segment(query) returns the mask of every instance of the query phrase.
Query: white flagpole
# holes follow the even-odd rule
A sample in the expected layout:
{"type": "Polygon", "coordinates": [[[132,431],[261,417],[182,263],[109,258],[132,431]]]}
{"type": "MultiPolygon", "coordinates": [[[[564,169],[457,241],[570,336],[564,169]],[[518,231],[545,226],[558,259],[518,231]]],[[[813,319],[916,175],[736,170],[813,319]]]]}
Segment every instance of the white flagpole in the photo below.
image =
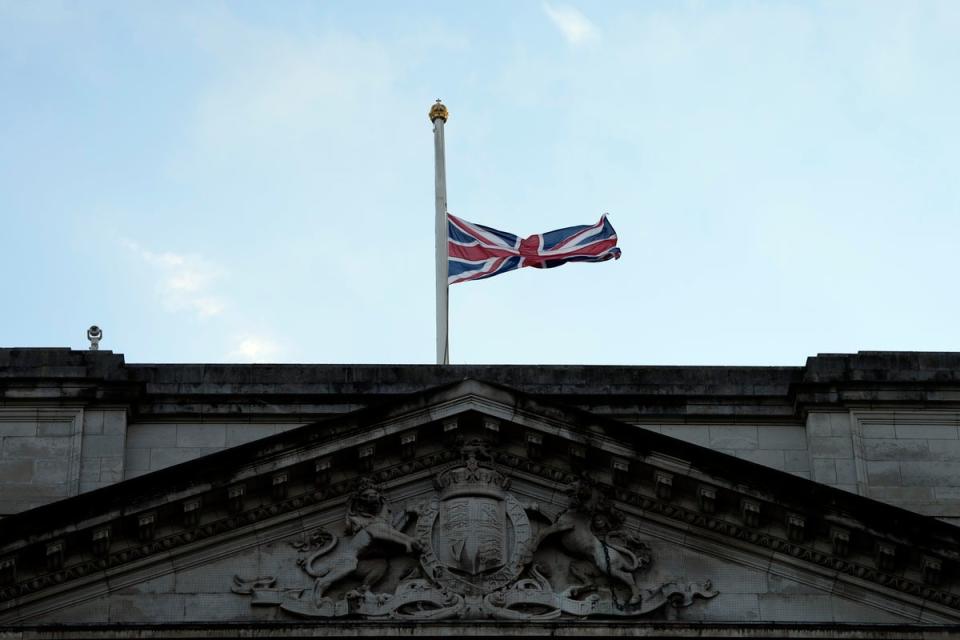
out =
{"type": "Polygon", "coordinates": [[[434,126],[435,160],[435,199],[436,285],[436,327],[437,365],[449,365],[448,323],[448,250],[447,207],[444,142],[444,125],[448,118],[448,110],[438,99],[429,112],[429,117],[434,126]]]}

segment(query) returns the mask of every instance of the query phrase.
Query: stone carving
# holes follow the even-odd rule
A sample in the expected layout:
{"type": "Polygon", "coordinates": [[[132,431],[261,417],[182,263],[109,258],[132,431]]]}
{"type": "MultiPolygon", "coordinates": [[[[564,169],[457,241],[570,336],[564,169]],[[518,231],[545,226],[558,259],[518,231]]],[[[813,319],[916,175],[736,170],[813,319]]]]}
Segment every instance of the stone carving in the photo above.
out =
{"type": "MultiPolygon", "coordinates": [[[[408,554],[418,547],[418,542],[400,531],[406,524],[409,514],[404,512],[395,517],[384,497],[372,482],[364,479],[356,494],[348,501],[346,519],[346,530],[350,537],[341,538],[322,529],[315,532],[312,546],[318,547],[300,565],[307,574],[315,579],[313,595],[316,602],[320,602],[328,588],[357,571],[360,557],[370,551],[372,546],[379,542],[391,543],[402,546],[408,554]]],[[[361,590],[369,590],[381,579],[386,569],[385,559],[364,576],[361,590]]]]}
{"type": "Polygon", "coordinates": [[[572,483],[568,489],[570,500],[569,506],[547,527],[539,532],[537,545],[549,536],[556,536],[563,547],[574,556],[588,560],[602,573],[623,582],[632,591],[628,604],[635,605],[641,601],[641,589],[636,578],[635,572],[648,566],[651,560],[648,547],[629,532],[621,528],[614,528],[622,522],[622,518],[594,489],[588,481],[581,479],[572,483]]]}
{"type": "Polygon", "coordinates": [[[451,590],[464,593],[483,594],[502,587],[517,578],[530,559],[531,526],[524,508],[508,490],[510,481],[492,466],[481,466],[479,458],[486,458],[489,464],[489,455],[482,443],[470,443],[463,448],[465,460],[462,465],[439,474],[435,480],[437,495],[420,509],[416,531],[424,552],[421,561],[427,575],[451,590]]]}
{"type": "Polygon", "coordinates": [[[293,615],[314,618],[358,617],[369,620],[418,620],[463,619],[546,620],[564,615],[622,617],[643,616],[667,604],[689,606],[695,597],[711,598],[717,594],[709,582],[644,587],[637,577],[652,561],[651,549],[624,526],[624,517],[584,478],[567,487],[568,504],[551,519],[539,505],[523,505],[510,491],[510,480],[498,469],[485,443],[471,442],[463,447],[461,459],[434,477],[435,495],[429,500],[394,511],[378,487],[364,480],[347,503],[344,537],[322,528],[312,531],[308,539],[291,543],[301,555],[297,564],[313,584],[279,589],[275,577],[234,578],[233,592],[252,596],[252,604],[276,606],[293,615]],[[400,561],[406,555],[409,568],[390,593],[373,591],[388,572],[390,560],[400,561]],[[559,591],[551,585],[550,569],[534,559],[545,547],[568,558],[553,571],[559,591]],[[356,586],[339,597],[329,596],[335,585],[349,580],[356,586]],[[617,596],[625,586],[630,595],[617,596]],[[403,533],[410,524],[412,535],[403,533]]]}

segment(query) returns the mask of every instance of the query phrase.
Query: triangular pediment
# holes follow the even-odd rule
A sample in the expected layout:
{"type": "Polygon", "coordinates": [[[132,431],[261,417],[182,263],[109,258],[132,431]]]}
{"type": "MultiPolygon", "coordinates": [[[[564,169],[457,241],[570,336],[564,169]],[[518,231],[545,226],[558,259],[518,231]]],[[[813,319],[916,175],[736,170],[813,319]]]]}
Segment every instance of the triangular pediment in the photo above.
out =
{"type": "Polygon", "coordinates": [[[160,619],[181,623],[281,620],[463,622],[493,619],[523,621],[579,620],[824,623],[904,623],[953,624],[960,621],[957,571],[959,531],[951,525],[632,426],[570,408],[550,405],[513,389],[467,380],[260,440],[8,518],[0,530],[0,625],[77,622],[133,623],[122,611],[155,607],[160,619]]]}

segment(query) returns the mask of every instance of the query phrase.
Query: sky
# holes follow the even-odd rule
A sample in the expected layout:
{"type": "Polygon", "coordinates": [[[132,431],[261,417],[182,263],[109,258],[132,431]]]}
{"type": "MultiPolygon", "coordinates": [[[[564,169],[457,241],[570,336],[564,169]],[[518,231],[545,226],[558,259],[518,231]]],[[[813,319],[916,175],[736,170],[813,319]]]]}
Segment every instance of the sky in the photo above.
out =
{"type": "Polygon", "coordinates": [[[0,0],[0,347],[87,347],[86,327],[103,327],[102,348],[125,354],[127,362],[433,363],[435,358],[433,133],[426,113],[438,97],[451,111],[445,131],[449,210],[457,216],[523,236],[596,221],[606,211],[618,233],[621,260],[543,270],[527,269],[450,287],[450,361],[455,364],[802,365],[809,355],[874,350],[960,351],[960,1],[560,1],[556,0],[185,2],[0,0]]]}

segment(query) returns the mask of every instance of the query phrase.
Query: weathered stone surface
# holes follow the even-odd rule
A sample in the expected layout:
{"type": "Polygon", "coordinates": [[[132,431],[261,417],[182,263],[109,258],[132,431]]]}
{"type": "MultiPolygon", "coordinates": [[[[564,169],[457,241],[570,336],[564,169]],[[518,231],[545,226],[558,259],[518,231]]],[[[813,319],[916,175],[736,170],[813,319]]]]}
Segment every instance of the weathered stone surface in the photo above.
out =
{"type": "Polygon", "coordinates": [[[956,440],[958,437],[958,427],[955,425],[933,424],[927,425],[919,425],[912,424],[908,425],[895,425],[896,439],[920,439],[918,438],[937,440],[956,440]]]}
{"type": "Polygon", "coordinates": [[[902,482],[900,474],[900,463],[895,461],[867,461],[867,473],[871,486],[900,486],[902,482]]]}
{"type": "MultiPolygon", "coordinates": [[[[22,459],[0,459],[0,480],[4,483],[28,483],[34,480],[34,463],[32,459],[20,458],[22,459]]],[[[10,495],[9,490],[4,492],[8,496],[10,495]]]]}
{"type": "Polygon", "coordinates": [[[810,438],[810,452],[812,457],[831,458],[851,458],[853,453],[851,440],[849,436],[832,436],[828,437],[814,437],[810,438]]]}
{"type": "Polygon", "coordinates": [[[2,455],[7,458],[64,458],[72,445],[70,439],[58,437],[4,437],[2,455]]]}
{"type": "Polygon", "coordinates": [[[124,452],[124,437],[121,435],[91,435],[83,438],[83,457],[106,457],[123,456],[124,452]]]}
{"type": "MultiPolygon", "coordinates": [[[[135,580],[124,573],[134,560],[112,560],[100,570],[107,590],[44,620],[128,625],[157,616],[170,623],[268,620],[277,607],[249,605],[251,596],[228,592],[232,568],[250,578],[272,574],[292,589],[312,590],[317,583],[301,569],[291,542],[322,529],[341,537],[331,561],[350,559],[343,546],[359,532],[343,528],[349,493],[335,488],[367,464],[356,448],[365,437],[376,440],[371,470],[406,469],[385,477],[391,504],[404,505],[431,498],[429,483],[453,462],[447,459],[417,467],[425,451],[441,457],[450,438],[438,429],[453,405],[418,406],[425,390],[472,376],[528,391],[527,397],[501,387],[459,383],[481,397],[466,413],[497,407],[502,466],[511,459],[518,505],[538,504],[545,512],[527,511],[532,530],[559,525],[572,467],[586,462],[633,533],[651,550],[652,567],[636,575],[655,587],[687,575],[709,575],[720,594],[631,628],[680,621],[772,621],[816,624],[898,622],[945,624],[960,608],[925,597],[919,549],[944,558],[943,593],[955,592],[956,533],[950,526],[822,486],[826,484],[945,518],[960,517],[960,454],[954,391],[960,391],[959,358],[952,355],[872,354],[818,356],[804,368],[598,367],[500,367],[127,365],[114,353],[0,351],[0,403],[29,411],[40,404],[83,407],[82,437],[68,420],[0,423],[0,509],[23,509],[70,494],[69,479],[90,493],[4,522],[35,544],[20,568],[22,576],[60,575],[42,562],[56,537],[66,539],[66,568],[94,559],[91,528],[109,522],[114,536],[110,552],[159,546],[137,561],[145,573],[135,580]],[[859,573],[838,570],[826,532],[839,521],[857,527],[847,556],[859,573]],[[895,539],[897,563],[890,575],[878,575],[871,537],[885,532],[895,539]],[[199,542],[180,539],[186,526],[201,528],[216,522],[224,526],[199,542]],[[696,489],[705,483],[717,489],[714,511],[705,512],[696,489]],[[762,505],[757,522],[747,522],[739,508],[743,497],[762,505]],[[183,500],[200,495],[197,523],[187,526],[183,500]],[[402,433],[418,431],[411,459],[401,452],[402,433]],[[540,434],[536,454],[522,440],[530,432],[540,434]],[[572,447],[586,445],[590,456],[573,460],[572,447]],[[397,412],[399,405],[428,417],[415,419],[397,412]],[[662,493],[658,473],[670,476],[669,491],[662,493]],[[811,483],[776,471],[813,475],[811,483]],[[359,408],[358,417],[335,416],[359,408]],[[331,460],[323,474],[316,462],[331,460]]],[[[609,592],[630,593],[631,580],[608,573],[621,557],[599,542],[604,558],[559,542],[566,534],[557,530],[514,577],[552,604],[580,572],[602,583],[598,602],[618,602],[609,592]],[[549,589],[532,571],[541,564],[549,589]]],[[[419,581],[433,578],[420,564],[420,550],[392,550],[388,572],[361,610],[374,616],[398,590],[402,572],[420,567],[419,581]]],[[[371,548],[355,570],[328,588],[333,602],[345,602],[379,552],[371,548]]],[[[0,531],[0,565],[15,544],[0,531]]],[[[580,537],[601,539],[590,523],[580,537]]],[[[435,524],[452,521],[438,507],[435,524]]],[[[460,432],[483,428],[467,419],[460,432]]],[[[342,629],[367,628],[355,621],[342,629]]]]}
{"type": "Polygon", "coordinates": [[[837,483],[836,461],[833,459],[815,459],[812,461],[813,469],[813,479],[818,482],[830,485],[833,485],[837,483]]]}
{"type": "Polygon", "coordinates": [[[802,450],[807,450],[806,434],[802,427],[796,426],[785,427],[779,426],[765,426],[758,428],[759,441],[757,446],[761,449],[802,450]]]}
{"type": "Polygon", "coordinates": [[[710,446],[728,449],[756,449],[759,441],[758,430],[756,426],[722,425],[709,427],[710,435],[710,446]]]}
{"type": "MultiPolygon", "coordinates": [[[[879,461],[886,460],[930,460],[932,455],[928,440],[902,439],[873,439],[865,442],[864,451],[866,459],[879,461]]],[[[954,442],[939,442],[934,449],[939,457],[957,447],[953,446],[948,448],[944,445],[954,445],[954,442]]]]}
{"type": "Polygon", "coordinates": [[[220,449],[226,446],[226,428],[223,424],[209,423],[202,423],[198,424],[177,424],[176,447],[208,447],[220,449]]]}
{"type": "Polygon", "coordinates": [[[784,470],[791,472],[805,472],[810,471],[810,460],[808,451],[805,449],[801,451],[793,450],[784,452],[784,470]]]}

